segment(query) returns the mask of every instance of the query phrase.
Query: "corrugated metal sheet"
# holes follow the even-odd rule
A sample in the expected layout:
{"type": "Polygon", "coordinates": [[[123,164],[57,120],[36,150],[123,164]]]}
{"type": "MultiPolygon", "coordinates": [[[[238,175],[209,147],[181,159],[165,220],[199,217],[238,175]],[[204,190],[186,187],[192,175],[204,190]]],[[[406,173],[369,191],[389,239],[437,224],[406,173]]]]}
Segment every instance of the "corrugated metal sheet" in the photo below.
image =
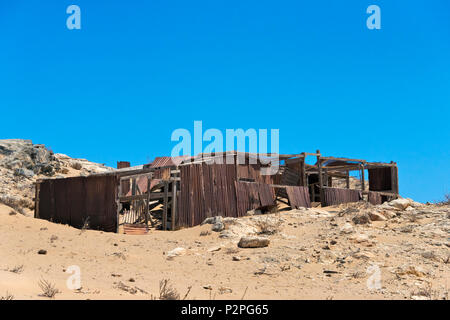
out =
{"type": "Polygon", "coordinates": [[[176,226],[192,226],[200,224],[207,217],[219,215],[226,217],[236,217],[236,193],[234,183],[236,179],[236,166],[225,164],[213,164],[200,163],[180,166],[180,194],[178,200],[178,208],[176,226]]]}
{"type": "Polygon", "coordinates": [[[267,184],[261,183],[254,183],[250,182],[236,181],[235,184],[236,188],[237,202],[237,211],[236,213],[238,217],[246,215],[247,211],[263,207],[266,207],[275,205],[275,194],[273,188],[267,184]]]}
{"type": "Polygon", "coordinates": [[[175,157],[156,157],[149,167],[152,168],[171,167],[177,166],[183,162],[183,161],[188,160],[192,158],[191,156],[179,156],[175,157]]]}
{"type": "Polygon", "coordinates": [[[392,174],[391,173],[391,167],[386,167],[384,168],[380,168],[368,169],[369,177],[369,190],[374,191],[384,191],[391,190],[392,186],[391,185],[392,174]]]}
{"type": "Polygon", "coordinates": [[[338,188],[323,187],[323,193],[322,206],[328,206],[351,202],[357,202],[362,199],[361,191],[357,190],[338,188]]]}
{"type": "Polygon", "coordinates": [[[288,186],[287,188],[286,186],[286,191],[287,195],[291,208],[296,208],[303,207],[310,208],[311,204],[309,195],[309,191],[307,187],[299,186],[288,186]]]}
{"type": "Polygon", "coordinates": [[[117,184],[117,178],[113,175],[106,175],[102,176],[76,177],[70,178],[45,180],[39,183],[39,195],[38,208],[39,218],[51,221],[57,223],[67,224],[77,228],[83,227],[84,222],[88,220],[90,229],[94,229],[112,232],[115,232],[117,227],[117,208],[115,200],[115,196],[117,184]]]}
{"type": "Polygon", "coordinates": [[[372,205],[377,205],[382,204],[382,196],[377,192],[375,192],[369,191],[368,195],[368,199],[369,203],[374,204],[372,205]]]}

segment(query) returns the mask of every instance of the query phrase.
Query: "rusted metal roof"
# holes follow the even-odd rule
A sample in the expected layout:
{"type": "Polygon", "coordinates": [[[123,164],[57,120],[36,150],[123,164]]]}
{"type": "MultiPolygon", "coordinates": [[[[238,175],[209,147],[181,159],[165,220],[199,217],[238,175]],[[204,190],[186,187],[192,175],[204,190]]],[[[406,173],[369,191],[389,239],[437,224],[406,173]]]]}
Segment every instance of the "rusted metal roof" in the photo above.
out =
{"type": "Polygon", "coordinates": [[[184,161],[188,160],[192,158],[191,156],[184,156],[170,157],[164,156],[166,157],[156,157],[154,161],[151,164],[147,165],[150,168],[172,167],[178,166],[180,164],[184,161]]]}

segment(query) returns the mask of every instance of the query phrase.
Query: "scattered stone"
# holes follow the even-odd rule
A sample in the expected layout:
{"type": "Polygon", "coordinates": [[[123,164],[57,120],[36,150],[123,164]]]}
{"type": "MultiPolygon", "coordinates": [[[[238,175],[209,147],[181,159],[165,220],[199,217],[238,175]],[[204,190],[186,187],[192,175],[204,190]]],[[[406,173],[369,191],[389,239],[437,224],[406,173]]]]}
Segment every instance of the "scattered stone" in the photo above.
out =
{"type": "Polygon", "coordinates": [[[213,247],[209,249],[208,248],[208,252],[214,252],[222,250],[221,249],[221,247],[220,246],[217,246],[213,247]]]}
{"type": "Polygon", "coordinates": [[[344,234],[350,234],[354,232],[354,230],[353,226],[349,223],[345,223],[340,229],[340,232],[344,234]]]}
{"type": "Polygon", "coordinates": [[[250,236],[245,236],[240,239],[238,246],[241,248],[257,248],[266,247],[269,245],[270,241],[269,239],[264,237],[250,236]]]}
{"type": "Polygon", "coordinates": [[[263,212],[259,209],[253,209],[255,210],[251,210],[247,211],[247,215],[251,216],[256,215],[261,215],[262,213],[263,212]]]}
{"type": "Polygon", "coordinates": [[[357,225],[360,224],[366,224],[370,223],[370,220],[369,215],[365,214],[357,214],[359,215],[355,215],[352,219],[353,223],[357,225]]]}
{"type": "Polygon", "coordinates": [[[186,249],[181,247],[179,247],[172,250],[167,253],[167,259],[173,259],[175,257],[182,256],[186,254],[186,249]]]}
{"type": "Polygon", "coordinates": [[[368,214],[371,221],[385,221],[388,219],[385,216],[379,213],[374,211],[370,211],[368,214]]]}
{"type": "Polygon", "coordinates": [[[201,225],[208,224],[216,224],[218,222],[222,222],[223,220],[222,216],[215,216],[213,217],[209,217],[204,220],[201,224],[201,225]]]}
{"type": "Polygon", "coordinates": [[[225,226],[223,222],[221,221],[217,221],[212,227],[212,231],[216,232],[220,232],[224,230],[225,228],[225,226]]]}

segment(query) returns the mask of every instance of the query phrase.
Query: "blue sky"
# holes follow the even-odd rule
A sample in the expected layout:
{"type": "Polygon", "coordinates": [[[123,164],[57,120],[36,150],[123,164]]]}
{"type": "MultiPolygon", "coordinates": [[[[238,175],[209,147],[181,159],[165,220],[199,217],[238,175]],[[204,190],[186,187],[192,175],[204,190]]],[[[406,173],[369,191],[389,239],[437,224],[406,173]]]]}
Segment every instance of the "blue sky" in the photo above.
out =
{"type": "Polygon", "coordinates": [[[450,2],[445,0],[417,1],[276,1],[272,0],[114,1],[83,0],[61,1],[16,0],[0,2],[0,101],[1,115],[0,138],[25,138],[51,147],[54,151],[115,166],[117,160],[129,160],[134,165],[145,163],[160,155],[169,155],[175,143],[170,140],[172,131],[178,128],[193,130],[193,120],[202,120],[204,128],[280,129],[280,153],[312,152],[319,148],[324,155],[355,157],[376,161],[395,161],[399,164],[400,194],[421,201],[439,200],[450,190],[450,130],[450,2]],[[71,3],[81,7],[81,30],[68,30],[66,9],[71,3]],[[368,30],[366,8],[374,3],[381,8],[381,30],[368,30]]]}

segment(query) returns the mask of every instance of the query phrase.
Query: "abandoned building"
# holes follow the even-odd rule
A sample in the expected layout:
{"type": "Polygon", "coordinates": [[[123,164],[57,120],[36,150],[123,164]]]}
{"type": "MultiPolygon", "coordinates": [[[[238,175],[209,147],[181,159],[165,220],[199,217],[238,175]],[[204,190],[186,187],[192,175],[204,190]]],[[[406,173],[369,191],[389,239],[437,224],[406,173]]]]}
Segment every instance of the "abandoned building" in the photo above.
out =
{"type": "Polygon", "coordinates": [[[398,197],[398,168],[395,162],[386,163],[368,162],[364,160],[322,156],[318,149],[315,153],[302,153],[261,157],[255,154],[236,152],[231,152],[175,157],[159,157],[149,164],[133,167],[128,162],[118,162],[118,169],[109,173],[95,174],[89,176],[38,180],[36,184],[35,217],[76,227],[132,234],[146,233],[150,227],[172,230],[199,225],[209,216],[238,217],[246,215],[248,211],[258,209],[264,212],[283,204],[292,208],[335,205],[348,202],[367,201],[373,204],[379,204],[398,197]],[[275,163],[278,168],[277,174],[267,175],[262,171],[275,163]]]}

